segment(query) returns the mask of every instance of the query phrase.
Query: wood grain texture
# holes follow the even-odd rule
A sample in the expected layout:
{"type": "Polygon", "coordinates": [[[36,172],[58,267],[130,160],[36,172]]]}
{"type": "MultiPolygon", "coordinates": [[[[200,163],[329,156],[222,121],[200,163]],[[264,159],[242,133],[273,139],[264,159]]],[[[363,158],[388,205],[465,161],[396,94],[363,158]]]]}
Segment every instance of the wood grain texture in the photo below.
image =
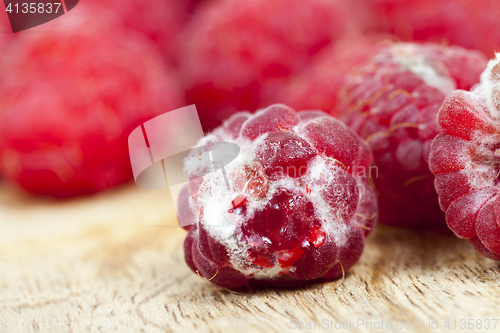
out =
{"type": "MultiPolygon", "coordinates": [[[[461,332],[458,320],[456,329],[443,327],[445,319],[500,319],[500,265],[474,252],[466,242],[445,231],[413,231],[379,226],[369,238],[362,259],[351,270],[343,281],[336,281],[293,290],[274,289],[247,294],[237,294],[214,286],[192,273],[184,263],[182,245],[186,233],[177,226],[174,210],[167,192],[143,190],[132,184],[99,195],[63,201],[28,196],[0,183],[0,332],[78,332],[87,331],[154,332],[267,332],[306,331],[294,329],[299,323],[320,322],[325,331],[346,332],[382,332],[372,325],[391,322],[392,328],[383,332],[461,332]],[[421,329],[397,329],[398,322],[422,323],[421,329]],[[365,324],[335,329],[335,322],[346,323],[363,319],[365,324]],[[429,322],[439,319],[439,329],[429,329],[429,322]]],[[[500,332],[499,323],[495,330],[482,328],[477,332],[500,332]]]]}

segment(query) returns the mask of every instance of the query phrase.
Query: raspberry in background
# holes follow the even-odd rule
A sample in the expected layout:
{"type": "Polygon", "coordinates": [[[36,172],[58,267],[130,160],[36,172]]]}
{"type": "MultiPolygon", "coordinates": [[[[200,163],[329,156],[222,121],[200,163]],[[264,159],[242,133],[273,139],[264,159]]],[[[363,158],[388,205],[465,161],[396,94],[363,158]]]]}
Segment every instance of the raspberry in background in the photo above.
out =
{"type": "Polygon", "coordinates": [[[371,20],[374,25],[374,29],[391,33],[405,41],[422,41],[442,43],[461,46],[466,48],[480,50],[490,59],[494,53],[500,49],[500,27],[497,22],[500,15],[500,1],[496,0],[360,0],[368,9],[372,16],[371,20]]]}
{"type": "Polygon", "coordinates": [[[441,132],[432,143],[429,162],[431,170],[435,176],[435,184],[439,197],[440,206],[446,213],[446,221],[449,227],[458,237],[469,240],[472,246],[483,255],[494,260],[500,260],[500,198],[499,193],[500,151],[500,56],[498,53],[495,59],[491,60],[481,76],[481,83],[471,91],[457,90],[448,95],[439,111],[438,122],[441,132]]]}
{"type": "Polygon", "coordinates": [[[203,5],[203,4],[212,1],[210,0],[185,0],[183,2],[189,12],[190,13],[192,13],[195,9],[196,11],[198,7],[203,5]]]}
{"type": "Polygon", "coordinates": [[[44,25],[44,30],[52,33],[24,33],[19,35],[9,48],[4,84],[0,93],[0,169],[4,177],[33,193],[64,197],[100,191],[132,179],[132,172],[128,153],[127,138],[132,130],[146,120],[182,106],[182,94],[153,44],[143,35],[125,30],[111,18],[98,16],[96,11],[87,11],[83,6],[57,19],[44,25]]]}
{"type": "MultiPolygon", "coordinates": [[[[370,184],[369,175],[372,157],[369,147],[353,132],[342,123],[321,111],[296,112],[283,104],[274,104],[253,114],[243,112],[235,114],[205,138],[210,142],[233,142],[240,146],[240,155],[225,167],[229,186],[220,170],[206,175],[206,166],[192,167],[190,163],[186,164],[189,182],[179,196],[179,217],[188,234],[184,244],[186,262],[193,271],[215,284],[232,290],[245,291],[260,287],[291,287],[339,278],[357,262],[363,251],[365,239],[375,225],[378,217],[375,193],[370,184]]],[[[191,154],[193,162],[197,162],[203,150],[194,149],[191,154]]]]}
{"type": "MultiPolygon", "coordinates": [[[[5,8],[0,3],[0,53],[0,91],[5,83],[6,79],[5,71],[6,69],[6,64],[5,64],[10,44],[14,35],[10,26],[9,20],[7,14],[3,9],[5,8]]],[[[3,112],[0,105],[0,118],[3,112]]],[[[2,162],[0,155],[0,166],[2,162]]],[[[1,96],[0,98],[0,104],[1,102],[1,96]]]]}
{"type": "MultiPolygon", "coordinates": [[[[335,116],[338,114],[338,103],[337,98],[339,92],[343,86],[343,81],[346,74],[356,65],[366,60],[373,53],[386,45],[381,41],[388,38],[388,36],[383,35],[363,38],[348,38],[342,39],[321,51],[310,66],[302,72],[294,77],[274,98],[276,102],[280,101],[290,106],[295,109],[304,110],[323,110],[335,116]]],[[[386,43],[390,43],[389,39],[386,43]]]]}
{"type": "MultiPolygon", "coordinates": [[[[108,9],[116,15],[118,20],[127,27],[144,34],[153,40],[164,56],[170,61],[174,61],[178,41],[178,36],[188,18],[189,14],[188,2],[181,0],[109,0],[105,1],[95,0],[84,0],[92,5],[98,5],[108,9]]],[[[95,10],[99,11],[98,6],[95,10]]],[[[83,5],[80,2],[79,6],[83,5]]]]}
{"type": "Polygon", "coordinates": [[[307,2],[296,0],[249,0],[245,1],[229,0],[216,0],[199,7],[192,17],[183,34],[179,52],[181,76],[184,82],[188,102],[196,104],[204,130],[212,129],[230,115],[241,110],[255,110],[273,98],[289,78],[309,65],[313,57],[323,48],[356,28],[358,16],[351,13],[351,9],[345,1],[333,0],[312,0],[307,2]]]}
{"type": "MultiPolygon", "coordinates": [[[[12,39],[14,35],[14,34],[10,25],[9,19],[6,11],[3,11],[4,7],[0,5],[0,46],[4,47],[5,46],[3,43],[12,39]]],[[[2,49],[3,53],[5,52],[5,49],[2,49]]]]}
{"type": "Polygon", "coordinates": [[[437,113],[446,95],[456,89],[469,89],[478,82],[487,62],[480,52],[467,50],[460,47],[447,47],[436,44],[394,43],[382,48],[367,61],[355,68],[347,75],[339,95],[340,111],[347,124],[370,144],[378,170],[378,177],[374,177],[378,196],[381,223],[407,227],[436,226],[444,226],[444,215],[439,206],[432,175],[428,166],[429,151],[432,140],[440,131],[437,125],[437,113]]]}

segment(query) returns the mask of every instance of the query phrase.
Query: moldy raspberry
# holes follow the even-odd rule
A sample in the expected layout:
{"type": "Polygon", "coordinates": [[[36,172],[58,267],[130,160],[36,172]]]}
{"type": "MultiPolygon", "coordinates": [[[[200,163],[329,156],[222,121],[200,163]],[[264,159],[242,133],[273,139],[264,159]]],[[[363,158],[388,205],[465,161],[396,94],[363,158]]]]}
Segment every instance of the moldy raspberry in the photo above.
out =
{"type": "Polygon", "coordinates": [[[236,113],[206,138],[210,142],[224,141],[239,144],[241,151],[237,158],[225,167],[229,185],[225,181],[221,170],[198,177],[204,170],[190,169],[188,186],[179,195],[179,216],[189,233],[184,243],[186,261],[191,269],[214,284],[230,289],[243,291],[261,287],[296,286],[338,278],[361,257],[366,237],[375,225],[378,217],[375,194],[369,183],[368,175],[372,160],[370,149],[359,137],[339,121],[320,111],[296,112],[283,104],[274,104],[253,114],[247,113],[236,113]]]}
{"type": "Polygon", "coordinates": [[[444,216],[438,204],[437,196],[433,184],[433,176],[428,167],[428,156],[432,139],[440,132],[437,123],[437,113],[446,95],[457,88],[469,89],[479,81],[480,74],[486,65],[486,59],[477,51],[469,51],[459,47],[448,47],[432,44],[394,43],[381,49],[366,62],[353,69],[346,77],[344,87],[340,92],[340,111],[347,124],[370,144],[379,172],[374,182],[379,196],[380,222],[385,224],[411,227],[444,225],[444,216]]]}
{"type": "Polygon", "coordinates": [[[486,69],[481,76],[481,83],[471,91],[457,90],[448,95],[439,111],[438,122],[441,132],[432,143],[429,162],[431,170],[435,176],[435,184],[439,197],[440,206],[446,213],[446,221],[450,229],[460,238],[469,239],[472,246],[485,256],[500,261],[500,198],[499,194],[500,174],[500,57],[498,53],[496,58],[490,61],[486,69]]]}

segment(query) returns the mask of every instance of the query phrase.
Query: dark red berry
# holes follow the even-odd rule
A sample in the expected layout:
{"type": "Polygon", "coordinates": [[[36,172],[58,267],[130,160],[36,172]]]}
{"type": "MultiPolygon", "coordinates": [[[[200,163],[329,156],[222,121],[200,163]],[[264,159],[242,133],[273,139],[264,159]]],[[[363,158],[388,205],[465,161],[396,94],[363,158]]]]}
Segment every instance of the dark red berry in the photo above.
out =
{"type": "Polygon", "coordinates": [[[444,226],[444,215],[439,207],[432,174],[427,163],[432,139],[440,132],[437,123],[437,113],[447,93],[457,88],[469,89],[479,81],[480,74],[486,64],[486,60],[479,52],[466,50],[459,47],[449,47],[433,44],[387,43],[367,60],[356,68],[346,76],[344,89],[340,92],[340,108],[346,123],[368,142],[372,149],[377,167],[377,175],[373,176],[378,194],[381,223],[409,227],[432,226],[444,226]]]}
{"type": "Polygon", "coordinates": [[[375,225],[378,217],[375,194],[367,179],[358,171],[370,168],[372,159],[369,147],[355,134],[339,121],[319,111],[297,112],[278,103],[251,115],[247,113],[237,113],[205,139],[238,143],[241,149],[239,157],[225,167],[230,186],[226,184],[223,175],[219,171],[205,176],[202,181],[193,176],[179,199],[190,208],[192,213],[182,212],[183,221],[194,221],[185,242],[186,260],[191,269],[219,286],[242,291],[260,287],[304,285],[315,281],[334,279],[344,274],[361,256],[365,238],[375,225]]]}

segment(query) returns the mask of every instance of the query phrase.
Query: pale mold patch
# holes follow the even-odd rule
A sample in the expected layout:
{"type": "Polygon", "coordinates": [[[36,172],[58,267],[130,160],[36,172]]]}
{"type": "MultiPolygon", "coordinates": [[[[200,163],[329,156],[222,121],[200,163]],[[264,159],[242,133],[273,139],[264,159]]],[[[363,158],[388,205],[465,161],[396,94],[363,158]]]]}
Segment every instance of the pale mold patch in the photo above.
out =
{"type": "MultiPolygon", "coordinates": [[[[272,268],[258,267],[251,267],[247,257],[247,251],[249,248],[244,241],[240,240],[235,243],[232,243],[231,246],[237,245],[235,247],[231,247],[233,256],[232,254],[230,261],[233,264],[234,268],[246,275],[259,279],[268,279],[276,277],[280,275],[280,273],[294,271],[294,267],[283,269],[277,262],[272,268]]],[[[261,200],[250,200],[247,209],[247,217],[252,218],[257,210],[262,210],[278,189],[286,188],[297,192],[296,180],[289,177],[284,177],[284,178],[274,182],[269,183],[269,188],[266,197],[261,200]]]]}
{"type": "MultiPolygon", "coordinates": [[[[500,150],[492,148],[499,142],[499,135],[486,135],[480,131],[476,131],[471,141],[474,145],[472,154],[477,158],[468,162],[463,171],[467,176],[472,187],[478,189],[488,186],[496,186],[495,182],[499,175],[494,165],[500,166],[500,150]]],[[[500,73],[494,74],[493,69],[500,64],[500,53],[497,53],[494,59],[490,60],[485,70],[481,75],[480,83],[475,86],[471,92],[477,99],[481,105],[492,118],[496,120],[500,120],[500,111],[497,107],[500,103],[499,99],[500,85],[500,73]]]]}
{"type": "Polygon", "coordinates": [[[478,157],[473,160],[468,160],[462,172],[466,173],[470,183],[473,188],[477,189],[489,186],[495,186],[494,182],[498,175],[494,168],[492,168],[492,164],[500,164],[500,160],[496,160],[495,151],[492,151],[491,146],[480,139],[484,137],[484,133],[480,135],[476,135],[474,142],[478,143],[473,146],[474,151],[473,154],[478,157]]]}
{"type": "Polygon", "coordinates": [[[320,195],[321,185],[314,181],[321,179],[327,184],[333,184],[337,172],[333,171],[329,165],[334,162],[318,156],[309,165],[309,171],[307,175],[306,174],[307,180],[311,187],[310,199],[313,203],[316,209],[317,217],[322,223],[323,230],[328,234],[333,235],[336,244],[341,247],[344,245],[347,240],[348,225],[341,218],[342,213],[347,209],[347,205],[343,205],[343,203],[339,203],[334,210],[325,202],[324,198],[320,195]]]}
{"type": "MultiPolygon", "coordinates": [[[[283,269],[278,263],[274,266],[270,268],[261,267],[259,268],[255,268],[248,266],[248,263],[239,261],[235,261],[231,260],[233,267],[241,272],[246,275],[258,279],[271,279],[279,276],[280,273],[293,271],[296,269],[294,267],[292,268],[283,269]]],[[[244,255],[246,253],[241,253],[244,255]]]]}
{"type": "MultiPolygon", "coordinates": [[[[486,134],[480,130],[475,131],[466,149],[460,153],[470,157],[463,160],[465,164],[463,168],[460,172],[466,175],[469,185],[474,189],[479,189],[491,186],[498,186],[496,182],[499,176],[500,162],[500,150],[496,148],[500,140],[500,136],[496,135],[486,134]]],[[[481,83],[475,86],[474,90],[471,91],[478,103],[476,107],[477,112],[487,112],[493,116],[498,116],[498,111],[492,107],[487,107],[488,95],[491,90],[491,72],[487,70],[482,74],[481,83]]],[[[492,60],[488,66],[490,69],[500,62],[500,58],[498,54],[496,60],[492,60]]],[[[485,113],[484,117],[489,117],[485,113]]]]}
{"type": "Polygon", "coordinates": [[[480,189],[489,186],[494,186],[494,180],[499,174],[493,170],[492,170],[491,166],[487,165],[478,164],[474,164],[474,165],[463,170],[467,175],[469,182],[474,189],[480,189]]]}
{"type": "Polygon", "coordinates": [[[500,53],[496,53],[495,58],[489,61],[486,69],[481,75],[480,83],[474,87],[473,93],[477,95],[485,102],[485,106],[492,118],[496,119],[500,119],[500,110],[497,109],[496,105],[500,105],[500,101],[498,101],[498,93],[500,90],[500,80],[494,80],[492,77],[492,69],[500,63],[500,53]]]}
{"type": "Polygon", "coordinates": [[[441,91],[446,96],[457,88],[455,83],[448,75],[446,68],[436,68],[436,64],[435,64],[423,54],[419,53],[419,45],[415,45],[410,43],[401,43],[392,45],[392,54],[395,62],[404,68],[412,72],[418,76],[428,85],[436,88],[441,91]]]}
{"type": "MultiPolygon", "coordinates": [[[[203,208],[203,215],[197,212],[198,220],[212,237],[226,247],[229,253],[229,260],[235,269],[248,276],[252,276],[256,278],[272,278],[277,276],[285,270],[277,263],[273,268],[251,267],[248,258],[248,246],[237,231],[243,222],[244,218],[236,214],[230,213],[231,203],[240,193],[235,190],[231,175],[235,175],[243,165],[251,165],[255,160],[255,151],[268,135],[263,135],[252,141],[241,138],[237,140],[222,136],[217,137],[237,144],[241,147],[240,154],[224,168],[229,180],[229,188],[220,169],[205,176],[203,185],[201,185],[197,195],[198,206],[203,208]]],[[[266,204],[279,187],[293,188],[294,184],[292,179],[284,179],[270,184],[267,196],[260,200],[248,196],[247,217],[251,218],[257,210],[263,209],[266,204]]],[[[215,135],[207,135],[207,140],[219,141],[215,135]]]]}

